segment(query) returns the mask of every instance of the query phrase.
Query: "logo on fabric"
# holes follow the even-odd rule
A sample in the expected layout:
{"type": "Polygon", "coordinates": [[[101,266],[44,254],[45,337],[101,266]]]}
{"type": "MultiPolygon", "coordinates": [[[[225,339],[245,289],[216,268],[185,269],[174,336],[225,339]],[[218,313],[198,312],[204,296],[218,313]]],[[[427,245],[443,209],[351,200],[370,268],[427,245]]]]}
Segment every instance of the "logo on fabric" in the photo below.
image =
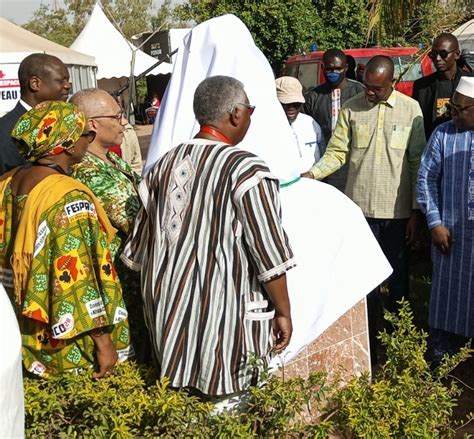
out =
{"type": "Polygon", "coordinates": [[[42,377],[46,371],[46,366],[45,366],[40,362],[35,360],[27,370],[35,375],[42,377]]]}
{"type": "Polygon", "coordinates": [[[121,307],[117,307],[115,313],[113,321],[113,324],[115,324],[126,319],[128,317],[128,313],[127,310],[121,307]]]}
{"type": "Polygon", "coordinates": [[[72,202],[65,205],[64,210],[66,214],[70,221],[76,221],[82,218],[85,218],[90,215],[97,217],[96,209],[94,204],[89,202],[85,200],[77,200],[79,201],[72,202]]]}
{"type": "Polygon", "coordinates": [[[74,327],[74,318],[72,314],[70,313],[66,313],[60,318],[58,323],[52,326],[52,333],[55,338],[60,338],[67,334],[71,332],[74,327]]]}
{"type": "Polygon", "coordinates": [[[106,312],[104,304],[101,298],[100,298],[89,301],[85,304],[89,315],[92,319],[105,315],[106,315],[106,312]]]}
{"type": "Polygon", "coordinates": [[[46,221],[45,219],[39,226],[37,232],[37,236],[34,248],[34,252],[33,256],[36,257],[42,249],[44,247],[46,240],[47,236],[50,234],[50,230],[46,221]]]}

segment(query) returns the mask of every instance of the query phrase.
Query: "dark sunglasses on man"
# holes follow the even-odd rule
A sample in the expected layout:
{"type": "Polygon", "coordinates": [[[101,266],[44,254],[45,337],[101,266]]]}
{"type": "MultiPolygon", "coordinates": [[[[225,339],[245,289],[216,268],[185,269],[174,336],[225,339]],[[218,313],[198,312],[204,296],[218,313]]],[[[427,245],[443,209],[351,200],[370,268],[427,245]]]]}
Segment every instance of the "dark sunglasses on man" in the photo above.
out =
{"type": "Polygon", "coordinates": [[[433,50],[428,53],[429,58],[433,60],[436,60],[438,56],[439,55],[442,59],[446,59],[449,55],[449,54],[458,50],[459,49],[456,49],[449,51],[445,49],[440,49],[442,50],[433,50]]]}

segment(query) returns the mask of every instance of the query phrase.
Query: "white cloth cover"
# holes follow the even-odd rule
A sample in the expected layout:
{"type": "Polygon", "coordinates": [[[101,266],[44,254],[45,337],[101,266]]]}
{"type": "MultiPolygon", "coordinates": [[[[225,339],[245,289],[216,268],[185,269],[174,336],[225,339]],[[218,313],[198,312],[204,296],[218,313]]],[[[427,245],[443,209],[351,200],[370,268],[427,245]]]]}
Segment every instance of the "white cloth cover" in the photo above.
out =
{"type": "MultiPolygon", "coordinates": [[[[293,317],[294,335],[290,346],[280,357],[287,363],[307,344],[313,340],[374,288],[390,275],[391,268],[371,232],[359,208],[343,194],[328,185],[310,180],[302,180],[281,189],[283,222],[296,256],[298,267],[289,271],[287,276],[293,317]]],[[[243,82],[251,104],[256,105],[250,128],[244,140],[239,146],[261,156],[281,181],[289,181],[298,176],[298,150],[295,139],[282,108],[276,96],[275,79],[269,63],[254,43],[250,33],[243,23],[234,15],[226,15],[205,22],[197,26],[185,37],[179,50],[171,79],[162,101],[159,113],[154,126],[144,173],[152,167],[159,157],[181,142],[193,137],[199,128],[193,113],[193,95],[198,84],[207,77],[215,75],[233,76],[243,82]]]]}
{"type": "Polygon", "coordinates": [[[17,320],[11,303],[3,286],[0,283],[0,332],[2,340],[1,349],[2,355],[0,363],[0,438],[20,438],[24,437],[24,408],[23,391],[22,368],[22,345],[21,336],[17,320]]]}
{"type": "Polygon", "coordinates": [[[176,145],[193,137],[200,128],[193,114],[193,101],[194,91],[202,80],[209,76],[220,75],[232,76],[243,82],[251,104],[256,106],[249,131],[239,147],[251,151],[264,159],[274,173],[287,182],[299,174],[299,156],[293,133],[290,128],[286,117],[276,96],[275,78],[268,62],[263,54],[255,45],[249,31],[239,19],[231,14],[205,21],[186,35],[178,52],[171,79],[161,103],[161,107],[155,122],[144,172],[146,173],[161,155],[176,145]]]}
{"type": "Polygon", "coordinates": [[[307,179],[303,179],[280,190],[284,228],[287,233],[298,265],[287,273],[287,279],[294,330],[290,344],[284,353],[274,359],[272,365],[280,365],[294,358],[302,348],[314,340],[341,316],[390,275],[392,269],[372,233],[359,207],[337,189],[327,184],[307,179]]]}

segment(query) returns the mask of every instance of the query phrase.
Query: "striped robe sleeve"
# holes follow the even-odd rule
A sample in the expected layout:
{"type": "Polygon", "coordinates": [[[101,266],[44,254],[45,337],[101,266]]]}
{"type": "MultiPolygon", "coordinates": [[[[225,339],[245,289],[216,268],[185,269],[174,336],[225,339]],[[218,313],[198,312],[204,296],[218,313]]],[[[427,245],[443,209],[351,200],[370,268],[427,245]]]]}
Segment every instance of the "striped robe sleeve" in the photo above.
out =
{"type": "Polygon", "coordinates": [[[135,271],[141,271],[142,265],[147,261],[150,245],[151,236],[153,237],[152,242],[156,241],[160,242],[160,237],[156,236],[159,232],[159,227],[157,231],[155,222],[157,221],[154,206],[153,197],[150,195],[153,182],[153,174],[151,171],[146,178],[139,184],[138,191],[142,204],[135,221],[133,231],[129,237],[120,256],[121,259],[128,268],[135,271]]]}
{"type": "Polygon", "coordinates": [[[425,214],[429,230],[443,223],[442,222],[439,206],[440,200],[440,188],[442,173],[442,143],[440,137],[442,132],[437,129],[431,137],[421,159],[421,163],[418,174],[417,191],[417,200],[423,213],[425,214]]]}
{"type": "Polygon", "coordinates": [[[283,274],[296,265],[293,257],[293,253],[286,234],[281,224],[280,211],[280,203],[278,191],[278,182],[272,179],[264,178],[257,184],[248,189],[242,196],[238,207],[243,230],[243,237],[246,243],[250,258],[256,268],[258,280],[263,283],[267,282],[283,274]]]}

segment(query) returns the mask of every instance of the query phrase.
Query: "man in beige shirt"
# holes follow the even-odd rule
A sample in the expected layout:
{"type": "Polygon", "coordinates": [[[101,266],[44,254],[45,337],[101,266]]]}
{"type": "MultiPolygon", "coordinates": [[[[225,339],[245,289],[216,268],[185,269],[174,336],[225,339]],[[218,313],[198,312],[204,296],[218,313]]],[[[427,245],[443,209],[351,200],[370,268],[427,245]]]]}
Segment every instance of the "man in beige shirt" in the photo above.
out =
{"type": "Polygon", "coordinates": [[[125,119],[126,123],[124,126],[124,137],[123,141],[121,145],[122,157],[126,162],[130,164],[131,168],[139,175],[141,175],[143,166],[141,151],[139,141],[137,135],[133,126],[125,119]]]}
{"type": "MultiPolygon", "coordinates": [[[[362,210],[373,232],[394,270],[388,281],[388,296],[384,297],[383,305],[392,312],[397,310],[397,302],[408,293],[408,255],[407,246],[415,237],[418,208],[416,200],[416,181],[420,158],[426,142],[421,109],[416,101],[393,89],[394,64],[390,58],[383,56],[375,56],[368,62],[364,74],[365,91],[348,100],[341,109],[335,129],[323,157],[303,176],[320,180],[333,173],[348,161],[349,165],[348,176],[345,192],[362,210]]],[[[371,293],[368,297],[372,360],[376,360],[376,339],[378,314],[381,309],[381,296],[378,290],[371,293]]]]}

